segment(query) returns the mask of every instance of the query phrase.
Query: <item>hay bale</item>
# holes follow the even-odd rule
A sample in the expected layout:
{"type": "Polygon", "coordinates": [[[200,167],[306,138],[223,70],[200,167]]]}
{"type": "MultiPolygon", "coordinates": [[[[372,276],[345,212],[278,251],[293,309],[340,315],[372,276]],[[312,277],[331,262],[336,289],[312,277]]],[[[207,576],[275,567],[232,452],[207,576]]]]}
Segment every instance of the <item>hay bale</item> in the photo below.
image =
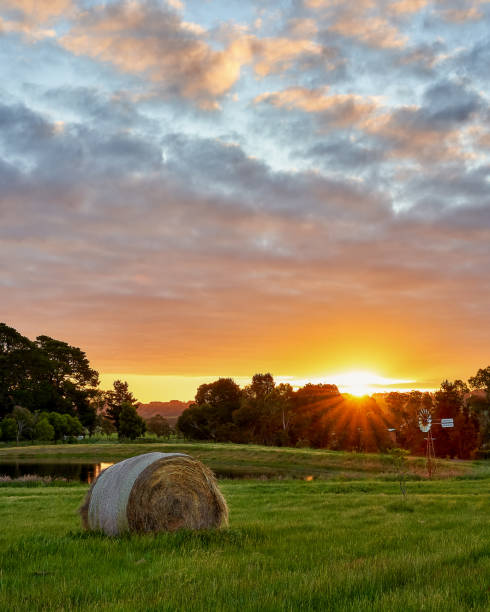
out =
{"type": "Polygon", "coordinates": [[[127,459],[113,465],[101,472],[90,488],[80,509],[83,527],[89,530],[101,530],[110,535],[117,535],[127,531],[143,532],[166,531],[173,531],[180,528],[203,529],[223,526],[228,524],[228,509],[212,472],[200,462],[185,454],[152,452],[127,459]]]}

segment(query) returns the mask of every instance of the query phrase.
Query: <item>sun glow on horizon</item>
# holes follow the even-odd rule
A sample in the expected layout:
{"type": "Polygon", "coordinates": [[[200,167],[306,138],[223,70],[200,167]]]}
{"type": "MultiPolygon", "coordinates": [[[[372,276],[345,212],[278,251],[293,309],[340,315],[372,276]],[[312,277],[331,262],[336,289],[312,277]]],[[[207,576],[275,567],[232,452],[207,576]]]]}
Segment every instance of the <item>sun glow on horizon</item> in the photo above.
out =
{"type": "Polygon", "coordinates": [[[393,391],[406,391],[406,385],[412,384],[418,388],[421,387],[412,379],[402,379],[385,377],[371,371],[361,370],[353,370],[351,371],[341,372],[334,374],[329,374],[319,377],[300,378],[280,376],[276,378],[276,382],[283,382],[291,384],[295,389],[299,388],[308,383],[315,384],[336,384],[341,393],[346,393],[360,397],[378,392],[393,391]]]}
{"type": "Polygon", "coordinates": [[[403,384],[413,382],[409,380],[403,380],[384,377],[369,371],[354,370],[329,376],[328,379],[338,386],[340,391],[357,396],[369,395],[378,391],[382,391],[385,388],[389,388],[397,384],[403,384]]]}
{"type": "MultiPolygon", "coordinates": [[[[405,379],[385,377],[371,371],[361,370],[351,370],[334,374],[299,377],[284,375],[274,375],[275,384],[288,383],[296,390],[309,383],[314,384],[336,384],[341,393],[347,393],[357,396],[370,395],[377,392],[400,391],[405,391],[416,388],[420,390],[433,390],[434,385],[418,382],[413,379],[405,379]]],[[[220,378],[219,374],[203,376],[165,375],[140,375],[124,373],[112,374],[105,374],[100,375],[102,388],[106,389],[110,388],[116,379],[126,380],[137,399],[142,402],[179,400],[184,401],[192,400],[200,384],[212,382],[220,378]]],[[[252,376],[237,376],[225,373],[221,377],[232,377],[242,388],[251,383],[252,376]]]]}

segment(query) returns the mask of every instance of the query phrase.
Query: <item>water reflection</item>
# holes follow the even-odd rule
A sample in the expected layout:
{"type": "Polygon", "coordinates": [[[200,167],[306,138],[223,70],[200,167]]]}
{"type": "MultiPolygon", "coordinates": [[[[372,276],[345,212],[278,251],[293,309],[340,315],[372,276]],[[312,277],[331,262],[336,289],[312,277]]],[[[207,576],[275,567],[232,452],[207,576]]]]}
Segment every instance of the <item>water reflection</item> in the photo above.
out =
{"type": "Polygon", "coordinates": [[[63,479],[88,483],[92,483],[102,471],[112,465],[112,462],[87,463],[57,463],[41,462],[37,463],[29,462],[0,462],[0,476],[7,476],[13,479],[20,478],[28,475],[37,476],[44,478],[63,479]]]}
{"type": "MultiPolygon", "coordinates": [[[[5,477],[16,479],[28,476],[33,476],[41,478],[62,479],[70,481],[76,481],[91,484],[102,471],[111,466],[114,462],[100,462],[64,463],[58,462],[0,461],[0,478],[5,477]]],[[[258,479],[265,480],[273,478],[282,478],[287,475],[270,469],[269,471],[231,466],[227,469],[220,468],[212,470],[219,479],[258,479]]],[[[305,480],[313,480],[313,476],[306,476],[305,480]]],[[[294,474],[290,477],[299,477],[294,474]]]]}
{"type": "Polygon", "coordinates": [[[98,477],[101,472],[114,464],[113,462],[100,462],[102,463],[94,464],[94,473],[92,477],[88,479],[87,480],[86,482],[90,483],[98,477]]]}

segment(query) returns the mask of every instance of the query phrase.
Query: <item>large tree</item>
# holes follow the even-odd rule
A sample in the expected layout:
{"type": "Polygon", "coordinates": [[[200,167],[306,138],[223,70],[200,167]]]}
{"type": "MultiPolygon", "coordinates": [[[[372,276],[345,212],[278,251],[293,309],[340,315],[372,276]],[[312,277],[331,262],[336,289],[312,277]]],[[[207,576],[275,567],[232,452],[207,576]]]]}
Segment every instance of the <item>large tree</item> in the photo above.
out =
{"type": "Polygon", "coordinates": [[[480,442],[482,449],[490,449],[490,365],[485,368],[479,369],[476,375],[468,379],[469,385],[473,392],[469,400],[469,407],[473,414],[475,414],[479,422],[480,442]]]}
{"type": "Polygon", "coordinates": [[[155,434],[156,436],[168,439],[172,433],[172,429],[168,421],[161,414],[157,414],[146,421],[146,426],[148,431],[155,434]]]}
{"type": "Polygon", "coordinates": [[[467,399],[469,395],[469,388],[461,379],[453,382],[446,380],[441,383],[441,388],[435,394],[435,411],[434,416],[437,421],[446,418],[452,418],[454,422],[454,428],[440,428],[437,433],[437,439],[435,445],[437,454],[441,456],[458,457],[463,459],[471,457],[472,453],[477,449],[479,441],[479,429],[477,417],[471,412],[467,399]]]}
{"type": "Polygon", "coordinates": [[[195,404],[199,406],[209,405],[212,408],[216,419],[222,422],[226,422],[231,421],[233,412],[240,407],[241,391],[238,385],[230,378],[221,378],[211,383],[200,385],[195,396],[195,404]]]}
{"type": "Polygon", "coordinates": [[[34,356],[36,349],[35,344],[15,330],[4,323],[0,323],[0,418],[11,412],[16,404],[26,405],[25,396],[32,396],[35,383],[35,364],[38,356],[34,356]]]}
{"type": "Polygon", "coordinates": [[[232,421],[234,412],[239,409],[242,393],[238,385],[230,378],[221,378],[213,382],[201,385],[196,392],[195,401],[180,416],[177,424],[178,428],[187,438],[200,439],[210,439],[218,441],[236,441],[239,432],[232,421]]]}
{"type": "Polygon", "coordinates": [[[95,395],[99,381],[97,371],[91,368],[85,353],[81,349],[47,336],[38,336],[35,344],[47,360],[47,365],[43,377],[44,381],[49,383],[54,392],[51,402],[46,408],[62,413],[67,413],[78,416],[82,424],[93,430],[96,420],[96,410],[91,401],[95,395]]]}
{"type": "Polygon", "coordinates": [[[343,398],[336,385],[328,384],[316,384],[308,383],[294,392],[290,428],[290,434],[291,445],[311,446],[320,448],[335,444],[333,419],[331,417],[337,406],[343,402],[343,398]]]}
{"type": "Polygon", "coordinates": [[[232,414],[234,421],[239,428],[244,442],[255,442],[270,445],[284,445],[289,443],[289,431],[292,408],[293,389],[290,385],[282,384],[276,386],[273,377],[270,373],[263,374],[259,373],[253,376],[251,384],[243,390],[240,408],[232,414]]]}
{"type": "Polygon", "coordinates": [[[28,409],[21,406],[15,406],[12,412],[11,416],[15,421],[17,430],[16,433],[16,438],[17,444],[23,435],[24,436],[28,433],[30,433],[34,425],[34,416],[28,409]]]}
{"type": "Polygon", "coordinates": [[[486,392],[487,396],[490,396],[490,366],[486,366],[488,367],[479,369],[477,373],[474,377],[469,377],[468,381],[470,388],[474,390],[481,390],[486,392]]]}
{"type": "Polygon", "coordinates": [[[91,430],[95,424],[95,409],[92,405],[92,399],[98,384],[98,373],[92,369],[84,352],[78,348],[46,336],[40,336],[33,342],[5,324],[0,322],[0,417],[10,412],[15,405],[21,405],[33,411],[39,410],[49,412],[54,411],[79,417],[83,424],[91,430]]]}
{"type": "Polygon", "coordinates": [[[147,429],[144,420],[138,414],[135,406],[128,402],[123,402],[119,415],[119,426],[118,433],[121,438],[127,438],[133,440],[143,435],[147,429]]]}
{"type": "Polygon", "coordinates": [[[124,405],[129,405],[135,408],[140,404],[129,390],[129,386],[126,381],[116,380],[113,384],[113,389],[106,392],[104,394],[106,406],[105,412],[108,419],[109,418],[114,425],[119,435],[120,433],[120,415],[124,405]]]}

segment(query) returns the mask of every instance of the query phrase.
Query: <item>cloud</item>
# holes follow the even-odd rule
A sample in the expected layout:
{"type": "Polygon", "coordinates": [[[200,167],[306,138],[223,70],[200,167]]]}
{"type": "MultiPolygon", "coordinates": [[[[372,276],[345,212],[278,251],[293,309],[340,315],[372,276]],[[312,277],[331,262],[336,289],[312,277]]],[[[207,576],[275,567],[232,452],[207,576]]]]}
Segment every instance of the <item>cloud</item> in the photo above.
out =
{"type": "Polygon", "coordinates": [[[462,168],[459,164],[451,163],[436,169],[431,173],[423,175],[416,175],[408,182],[407,187],[416,201],[426,203],[422,212],[419,205],[413,209],[413,214],[431,215],[435,218],[446,215],[453,220],[456,216],[460,225],[466,213],[468,217],[463,225],[467,228],[476,214],[482,216],[473,228],[488,228],[490,217],[489,209],[490,199],[488,188],[488,178],[490,174],[490,166],[484,165],[472,169],[462,168]],[[486,224],[481,222],[486,216],[486,224]],[[431,202],[430,208],[427,207],[427,202],[431,202]]]}
{"type": "Polygon", "coordinates": [[[0,34],[20,33],[30,39],[37,40],[49,37],[54,37],[56,33],[52,30],[49,30],[37,27],[27,22],[23,21],[6,20],[0,17],[0,34]]]}
{"type": "Polygon", "coordinates": [[[174,92],[184,97],[197,99],[203,107],[215,107],[215,99],[228,91],[238,78],[241,66],[250,59],[250,46],[246,39],[234,41],[225,51],[215,51],[191,28],[183,22],[179,16],[152,3],[142,4],[126,2],[94,9],[81,15],[76,24],[60,42],[73,53],[87,55],[96,59],[112,63],[120,69],[128,72],[146,76],[169,93],[174,92]]]}
{"type": "MultiPolygon", "coordinates": [[[[482,23],[467,21],[468,39],[461,48],[461,33],[422,2],[314,2],[308,7],[295,3],[271,19],[264,12],[260,37],[244,24],[222,23],[223,14],[210,10],[201,22],[189,3],[184,13],[160,2],[87,4],[83,13],[38,13],[39,29],[66,32],[59,44],[52,40],[27,45],[22,35],[2,38],[11,61],[0,66],[9,94],[0,98],[0,276],[3,317],[33,337],[42,330],[85,347],[98,367],[148,372],[232,373],[247,367],[275,368],[277,373],[297,372],[298,362],[310,372],[328,359],[347,364],[352,358],[424,363],[428,370],[465,346],[475,360],[487,355],[489,204],[487,45],[482,23]],[[209,110],[224,105],[221,114],[194,112],[184,101],[209,110]],[[238,103],[226,102],[228,93],[237,94],[238,103]]],[[[1,15],[8,24],[28,24],[24,12],[11,7],[1,15]]]]}
{"type": "Polygon", "coordinates": [[[409,157],[419,161],[456,159],[463,159],[467,154],[464,149],[462,139],[462,128],[474,119],[482,107],[482,100],[478,93],[457,82],[445,80],[431,85],[426,89],[421,106],[403,107],[372,117],[367,118],[362,127],[367,133],[382,138],[389,148],[390,154],[397,157],[409,157]]]}
{"type": "Polygon", "coordinates": [[[381,146],[377,146],[373,143],[366,142],[362,139],[353,142],[347,135],[341,135],[336,137],[331,136],[327,141],[318,142],[310,146],[303,150],[299,149],[295,152],[298,157],[309,159],[317,165],[321,166],[326,170],[339,170],[346,173],[360,173],[376,169],[386,156],[385,149],[381,146]]]}
{"type": "Polygon", "coordinates": [[[441,40],[436,40],[430,44],[422,43],[408,48],[396,59],[396,63],[406,71],[408,67],[419,71],[419,76],[432,75],[440,63],[450,58],[449,52],[445,44],[441,40]]]}
{"type": "Polygon", "coordinates": [[[468,21],[478,21],[484,17],[484,5],[488,4],[488,0],[445,0],[447,1],[439,0],[437,2],[437,14],[445,21],[456,24],[468,21]]]}
{"type": "Polygon", "coordinates": [[[2,4],[16,14],[20,14],[21,18],[29,22],[36,23],[44,23],[59,17],[62,15],[67,15],[73,8],[72,0],[3,0],[2,4]]]}
{"type": "Polygon", "coordinates": [[[310,18],[293,18],[288,21],[287,26],[287,31],[288,35],[294,38],[310,39],[314,37],[318,31],[318,24],[314,19],[310,18]]]}
{"type": "Polygon", "coordinates": [[[264,103],[289,110],[299,109],[308,113],[313,113],[321,115],[326,125],[346,126],[358,123],[374,113],[379,106],[376,100],[353,94],[337,94],[327,95],[327,89],[311,89],[295,87],[278,92],[269,92],[261,94],[254,99],[255,104],[264,103]]]}
{"type": "Polygon", "coordinates": [[[85,124],[102,126],[106,129],[132,130],[137,128],[151,130],[155,128],[155,121],[150,120],[140,112],[135,104],[134,99],[129,92],[119,91],[112,93],[104,92],[94,86],[90,87],[74,85],[52,88],[42,92],[40,97],[43,102],[48,104],[53,108],[75,116],[85,124]]]}
{"type": "Polygon", "coordinates": [[[351,14],[344,14],[328,29],[332,32],[337,33],[347,38],[353,38],[370,47],[385,49],[402,48],[407,44],[407,36],[401,35],[396,27],[390,24],[388,20],[382,17],[367,17],[360,15],[356,12],[351,14]]]}
{"type": "Polygon", "coordinates": [[[402,15],[415,13],[426,7],[428,3],[428,0],[398,0],[398,1],[389,3],[388,8],[389,11],[395,14],[400,14],[402,15]]]}
{"type": "Polygon", "coordinates": [[[172,8],[175,10],[181,11],[184,10],[185,6],[184,2],[180,0],[167,0],[167,4],[172,8]]]}
{"type": "Polygon", "coordinates": [[[70,17],[75,11],[74,7],[71,0],[4,0],[2,8],[6,18],[0,17],[0,34],[19,33],[31,41],[37,41],[47,38],[54,38],[56,35],[55,29],[45,27],[51,25],[57,20],[62,17],[70,17]]]}
{"type": "Polygon", "coordinates": [[[452,125],[467,122],[482,106],[482,101],[479,93],[470,89],[463,84],[448,80],[438,82],[431,86],[425,91],[423,103],[425,108],[422,112],[425,116],[426,122],[443,129],[452,125]]]}
{"type": "Polygon", "coordinates": [[[428,124],[423,114],[418,108],[406,108],[399,109],[392,113],[385,114],[365,122],[363,127],[369,134],[379,137],[384,141],[388,156],[403,158],[410,158],[421,163],[458,157],[463,157],[459,144],[458,134],[456,130],[440,130],[428,124]]]}
{"type": "Polygon", "coordinates": [[[298,40],[286,38],[270,38],[268,39],[254,40],[252,46],[255,57],[255,70],[257,74],[263,77],[271,73],[282,72],[288,69],[292,64],[292,62],[303,56],[308,56],[313,57],[322,55],[323,51],[322,46],[307,39],[302,39],[298,40]]]}
{"type": "Polygon", "coordinates": [[[470,20],[478,20],[483,17],[483,13],[479,11],[476,7],[472,6],[464,9],[448,9],[440,11],[441,16],[447,21],[455,23],[459,23],[470,20]]]}
{"type": "MultiPolygon", "coordinates": [[[[407,37],[401,33],[396,24],[388,19],[384,4],[370,0],[340,2],[327,0],[306,0],[305,6],[315,12],[320,12],[322,19],[329,24],[326,29],[330,34],[337,34],[349,39],[353,39],[362,45],[379,49],[397,49],[405,47],[408,41],[407,37]]],[[[407,12],[409,5],[405,1],[393,6],[398,6],[399,12],[407,12]]]]}
{"type": "Polygon", "coordinates": [[[210,45],[207,39],[208,32],[201,27],[184,21],[176,14],[152,2],[124,2],[97,8],[79,15],[76,23],[61,40],[61,44],[73,53],[87,55],[99,61],[110,62],[121,70],[148,78],[156,89],[164,95],[178,95],[196,102],[201,107],[209,110],[218,108],[218,100],[232,88],[238,80],[243,66],[254,63],[257,74],[264,76],[289,69],[294,61],[304,57],[322,55],[322,46],[307,39],[271,38],[260,39],[237,28],[232,28],[226,37],[224,48],[220,51],[210,45]]]}

